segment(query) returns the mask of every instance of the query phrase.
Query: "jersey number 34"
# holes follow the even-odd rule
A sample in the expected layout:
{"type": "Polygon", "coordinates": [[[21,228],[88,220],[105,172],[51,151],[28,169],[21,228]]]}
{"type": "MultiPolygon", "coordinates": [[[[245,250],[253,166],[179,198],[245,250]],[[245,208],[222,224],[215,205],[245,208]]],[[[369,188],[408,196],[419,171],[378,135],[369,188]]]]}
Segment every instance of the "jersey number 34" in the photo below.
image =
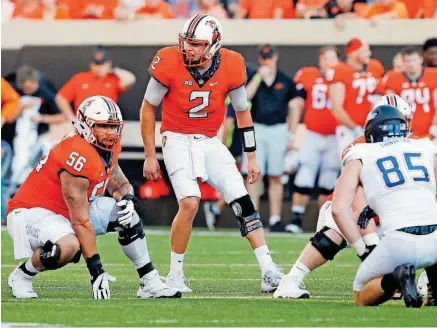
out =
{"type": "Polygon", "coordinates": [[[417,165],[413,163],[414,160],[422,158],[423,153],[410,153],[403,153],[403,159],[406,165],[407,171],[406,173],[401,170],[400,164],[398,160],[395,156],[389,156],[381,158],[376,161],[376,164],[380,172],[385,185],[388,188],[394,188],[402,185],[406,183],[406,176],[412,176],[412,180],[415,182],[429,182],[430,180],[428,170],[425,166],[421,165],[417,165]]]}

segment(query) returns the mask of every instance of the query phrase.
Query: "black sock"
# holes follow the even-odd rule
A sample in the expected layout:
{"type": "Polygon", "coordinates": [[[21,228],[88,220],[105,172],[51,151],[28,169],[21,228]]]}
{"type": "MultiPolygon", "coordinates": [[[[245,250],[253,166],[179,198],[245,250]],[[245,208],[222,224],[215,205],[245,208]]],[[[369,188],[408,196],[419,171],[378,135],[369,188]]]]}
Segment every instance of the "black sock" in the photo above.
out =
{"type": "Polygon", "coordinates": [[[27,263],[25,262],[21,264],[19,268],[26,274],[30,276],[34,276],[38,273],[33,273],[28,271],[25,265],[27,263]]]}
{"type": "Polygon", "coordinates": [[[396,289],[400,289],[400,286],[398,282],[394,276],[393,273],[388,274],[384,275],[381,281],[381,287],[386,295],[392,295],[395,291],[396,289]]]}
{"type": "Polygon", "coordinates": [[[140,278],[154,270],[154,267],[152,263],[150,262],[148,263],[142,267],[137,269],[137,271],[139,275],[140,278]]]}
{"type": "Polygon", "coordinates": [[[301,219],[303,214],[295,212],[293,212],[292,215],[292,224],[294,224],[300,227],[302,226],[302,221],[301,219]]]}

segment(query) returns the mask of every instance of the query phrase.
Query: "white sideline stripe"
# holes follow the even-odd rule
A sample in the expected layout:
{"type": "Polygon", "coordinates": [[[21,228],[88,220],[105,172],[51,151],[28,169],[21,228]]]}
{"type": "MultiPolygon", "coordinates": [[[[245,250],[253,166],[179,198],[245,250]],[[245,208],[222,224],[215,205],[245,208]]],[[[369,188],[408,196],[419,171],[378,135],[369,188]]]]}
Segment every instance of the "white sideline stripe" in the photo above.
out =
{"type": "MultiPolygon", "coordinates": [[[[208,264],[204,263],[200,264],[191,264],[187,263],[189,264],[184,264],[184,267],[259,267],[259,265],[257,264],[236,264],[214,263],[208,264]]],[[[105,267],[132,267],[132,264],[105,263],[105,267]]],[[[332,264],[333,266],[338,267],[354,267],[358,268],[358,265],[354,264],[332,264]]],[[[14,268],[18,265],[16,264],[2,264],[1,267],[10,268],[14,268]]],[[[286,267],[290,267],[294,265],[294,263],[289,264],[291,263],[285,264],[281,263],[280,265],[286,267]]],[[[80,265],[75,265],[75,267],[86,267],[86,265],[84,264],[78,264],[80,265]]]]}
{"type": "MultiPolygon", "coordinates": [[[[236,231],[237,232],[229,231],[217,231],[213,232],[207,231],[198,231],[194,230],[191,235],[198,236],[203,236],[226,237],[241,237],[240,233],[236,231]]],[[[292,233],[278,232],[271,233],[266,230],[266,234],[271,237],[288,238],[293,239],[297,238],[301,239],[302,238],[307,239],[315,233],[291,234],[292,233]]],[[[170,229],[144,229],[146,235],[170,235],[170,229]]],[[[7,231],[7,227],[1,226],[2,231],[7,231]]]]}
{"type": "Polygon", "coordinates": [[[39,323],[25,322],[2,322],[1,325],[4,328],[23,327],[65,327],[64,325],[56,324],[39,323]]]}
{"type": "MultiPolygon", "coordinates": [[[[249,295],[245,296],[239,295],[227,295],[224,293],[217,295],[197,295],[190,296],[186,294],[182,295],[182,299],[216,299],[220,300],[239,299],[267,300],[277,300],[272,297],[272,293],[265,296],[257,296],[249,295]]],[[[48,302],[57,301],[86,301],[84,302],[94,301],[93,299],[81,298],[38,298],[38,301],[44,301],[48,302]]],[[[315,296],[311,296],[311,299],[333,299],[342,300],[351,299],[350,297],[342,296],[335,296],[317,295],[315,296]]],[[[111,298],[111,300],[121,301],[128,300],[140,300],[135,297],[128,297],[126,298],[111,298]]],[[[8,300],[3,300],[3,302],[8,303],[14,303],[22,301],[18,299],[10,299],[8,300]]],[[[241,292],[237,293],[241,295],[241,292]]]]}

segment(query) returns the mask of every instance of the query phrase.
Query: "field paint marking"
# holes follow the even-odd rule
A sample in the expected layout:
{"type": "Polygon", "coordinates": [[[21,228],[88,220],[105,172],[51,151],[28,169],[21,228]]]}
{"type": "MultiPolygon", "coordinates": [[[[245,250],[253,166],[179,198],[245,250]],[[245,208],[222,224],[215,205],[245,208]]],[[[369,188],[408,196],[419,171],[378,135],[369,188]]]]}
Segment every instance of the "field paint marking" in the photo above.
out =
{"type": "Polygon", "coordinates": [[[37,323],[27,322],[29,323],[21,322],[2,322],[1,325],[3,328],[22,327],[65,327],[65,325],[55,324],[37,323]]]}
{"type": "MultiPolygon", "coordinates": [[[[184,267],[259,267],[259,265],[254,263],[248,264],[235,263],[231,264],[221,263],[209,263],[211,264],[203,263],[184,263],[184,267]]],[[[110,263],[105,263],[105,267],[127,267],[131,268],[133,264],[110,263]]],[[[358,268],[359,264],[329,264],[337,267],[353,267],[358,268]]],[[[18,264],[2,264],[1,267],[10,268],[15,268],[18,264]]],[[[289,263],[285,264],[281,263],[280,265],[286,267],[290,267],[294,265],[294,263],[289,263]]],[[[78,264],[73,267],[81,267],[85,268],[87,266],[84,264],[78,264]]]]}
{"type": "MultiPolygon", "coordinates": [[[[265,296],[245,295],[227,295],[224,293],[216,293],[220,295],[197,295],[189,296],[187,295],[182,297],[182,299],[190,299],[199,300],[208,299],[227,300],[232,299],[239,300],[237,299],[254,300],[276,300],[269,294],[265,296]]],[[[64,301],[83,301],[87,302],[94,301],[93,299],[79,298],[38,298],[38,301],[53,302],[64,301]]],[[[318,295],[314,295],[309,299],[324,299],[347,300],[352,298],[343,296],[334,296],[318,295]]],[[[135,297],[127,297],[125,298],[111,298],[111,300],[119,301],[130,300],[141,300],[135,297]]],[[[7,303],[14,303],[19,302],[22,300],[14,299],[7,300],[3,300],[2,302],[7,303]]],[[[238,292],[238,294],[242,294],[242,292],[238,292]]],[[[299,301],[305,302],[305,300],[301,300],[299,301]]]]}

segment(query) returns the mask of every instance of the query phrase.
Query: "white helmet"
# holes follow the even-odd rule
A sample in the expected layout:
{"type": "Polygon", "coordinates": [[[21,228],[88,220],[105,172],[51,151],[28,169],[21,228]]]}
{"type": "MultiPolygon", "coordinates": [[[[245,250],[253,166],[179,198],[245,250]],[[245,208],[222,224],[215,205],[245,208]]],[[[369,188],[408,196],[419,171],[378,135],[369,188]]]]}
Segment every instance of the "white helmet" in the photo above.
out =
{"type": "Polygon", "coordinates": [[[124,124],[120,109],[112,99],[104,96],[93,96],[84,100],[80,105],[77,112],[77,119],[74,124],[74,126],[78,134],[88,142],[95,146],[107,151],[111,151],[115,145],[119,143],[121,139],[123,124],[124,124]],[[114,126],[115,131],[111,133],[97,132],[95,129],[97,125],[114,126]],[[98,137],[99,135],[104,143],[100,142],[98,137]]]}
{"type": "Polygon", "coordinates": [[[199,14],[188,19],[184,25],[182,33],[179,33],[179,51],[185,54],[187,53],[186,48],[187,43],[205,44],[205,49],[200,60],[192,63],[192,61],[185,58],[185,62],[186,66],[197,66],[207,62],[212,59],[214,55],[220,48],[222,44],[223,34],[223,30],[218,20],[211,15],[203,14],[199,14]]]}
{"type": "Polygon", "coordinates": [[[412,125],[413,115],[414,113],[410,104],[409,104],[401,97],[397,95],[393,94],[388,94],[386,95],[381,97],[379,101],[375,103],[374,108],[381,105],[389,105],[395,107],[402,112],[405,117],[407,124],[407,128],[410,135],[412,132],[412,125]]]}

